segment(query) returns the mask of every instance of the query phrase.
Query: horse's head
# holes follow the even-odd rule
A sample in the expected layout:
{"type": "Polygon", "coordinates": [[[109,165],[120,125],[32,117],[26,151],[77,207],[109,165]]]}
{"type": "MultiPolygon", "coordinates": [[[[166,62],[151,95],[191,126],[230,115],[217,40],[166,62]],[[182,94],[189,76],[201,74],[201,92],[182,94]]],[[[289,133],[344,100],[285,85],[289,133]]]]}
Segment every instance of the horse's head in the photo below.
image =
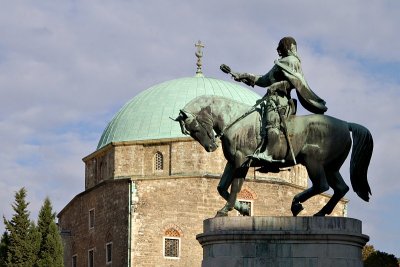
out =
{"type": "Polygon", "coordinates": [[[197,116],[189,112],[182,110],[180,110],[179,116],[174,120],[180,123],[182,134],[189,135],[197,141],[204,147],[207,152],[211,152],[215,151],[218,147],[214,134],[212,121],[206,120],[197,116]]]}

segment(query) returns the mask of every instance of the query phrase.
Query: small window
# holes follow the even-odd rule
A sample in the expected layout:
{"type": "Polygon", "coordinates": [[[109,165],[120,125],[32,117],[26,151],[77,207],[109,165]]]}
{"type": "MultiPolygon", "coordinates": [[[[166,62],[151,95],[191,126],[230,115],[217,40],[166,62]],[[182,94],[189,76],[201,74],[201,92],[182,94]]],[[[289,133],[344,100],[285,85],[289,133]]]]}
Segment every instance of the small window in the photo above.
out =
{"type": "Polygon", "coordinates": [[[88,251],[88,267],[94,267],[94,249],[92,249],[88,251]]]}
{"type": "Polygon", "coordinates": [[[89,229],[90,229],[94,228],[95,218],[95,211],[96,210],[93,209],[89,210],[89,229]]]}
{"type": "Polygon", "coordinates": [[[162,153],[158,151],[158,153],[157,151],[154,157],[154,170],[157,171],[162,171],[163,169],[163,157],[162,153]]]}
{"type": "Polygon", "coordinates": [[[179,253],[180,247],[179,249],[180,238],[166,237],[164,237],[164,257],[171,258],[179,258],[179,253]]]}
{"type": "Polygon", "coordinates": [[[179,259],[180,255],[180,233],[175,229],[174,228],[170,228],[165,232],[164,241],[164,257],[169,258],[175,259],[179,259]]]}
{"type": "Polygon", "coordinates": [[[112,263],[112,242],[108,243],[106,245],[106,264],[108,264],[112,263]]]}
{"type": "Polygon", "coordinates": [[[72,256],[72,267],[77,267],[77,255],[73,255],[75,256],[72,256]]]}

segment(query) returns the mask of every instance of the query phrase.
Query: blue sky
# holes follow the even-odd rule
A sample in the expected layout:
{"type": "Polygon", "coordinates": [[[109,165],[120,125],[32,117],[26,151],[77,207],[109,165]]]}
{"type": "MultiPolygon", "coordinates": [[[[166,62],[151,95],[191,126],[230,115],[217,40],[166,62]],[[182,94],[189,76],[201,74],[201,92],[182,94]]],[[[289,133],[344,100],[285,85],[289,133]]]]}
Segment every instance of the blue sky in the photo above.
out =
{"type": "MultiPolygon", "coordinates": [[[[36,218],[39,209],[45,197],[49,195],[56,211],[60,211],[76,194],[84,190],[84,165],[81,159],[95,150],[103,129],[122,105],[143,90],[163,81],[195,75],[194,43],[201,39],[204,44],[203,70],[206,76],[226,80],[230,79],[219,71],[219,65],[224,62],[236,70],[263,74],[268,71],[277,55],[275,49],[280,38],[289,35],[296,38],[305,76],[312,89],[327,102],[329,115],[364,125],[372,132],[375,143],[374,152],[369,172],[369,179],[373,194],[370,203],[365,203],[351,191],[346,196],[350,201],[348,215],[363,220],[363,232],[371,237],[370,243],[377,249],[400,256],[400,235],[399,220],[400,184],[398,174],[399,155],[400,109],[400,37],[398,33],[400,1],[374,1],[350,0],[343,4],[333,1],[210,1],[96,1],[1,1],[0,22],[0,211],[7,219],[12,216],[11,204],[18,189],[26,186],[32,218],[36,218]]],[[[348,161],[340,171],[349,185],[348,161]]],[[[261,89],[255,89],[260,95],[265,92],[261,89]]],[[[0,231],[5,229],[0,221],[0,231]]]]}

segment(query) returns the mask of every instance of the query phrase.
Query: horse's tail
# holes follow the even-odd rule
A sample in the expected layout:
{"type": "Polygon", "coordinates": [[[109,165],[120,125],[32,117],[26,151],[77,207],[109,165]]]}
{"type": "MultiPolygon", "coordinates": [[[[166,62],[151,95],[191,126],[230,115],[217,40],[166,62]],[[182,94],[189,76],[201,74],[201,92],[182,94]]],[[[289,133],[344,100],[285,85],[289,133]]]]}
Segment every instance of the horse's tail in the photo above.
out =
{"type": "Polygon", "coordinates": [[[371,134],[369,130],[363,126],[355,123],[348,123],[349,129],[352,133],[353,143],[352,153],[350,163],[350,178],[353,189],[357,194],[360,198],[368,202],[369,200],[369,195],[372,194],[367,178],[367,174],[368,168],[372,154],[373,148],[373,139],[371,134]]]}

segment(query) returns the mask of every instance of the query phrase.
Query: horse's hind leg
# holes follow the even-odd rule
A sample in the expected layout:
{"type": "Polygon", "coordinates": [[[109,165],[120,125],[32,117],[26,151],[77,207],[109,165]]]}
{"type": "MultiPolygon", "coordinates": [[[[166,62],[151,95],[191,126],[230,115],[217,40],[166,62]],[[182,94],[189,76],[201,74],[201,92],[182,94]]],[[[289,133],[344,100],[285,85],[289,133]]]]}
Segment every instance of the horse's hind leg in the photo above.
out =
{"type": "Polygon", "coordinates": [[[336,159],[331,162],[324,167],[327,180],[328,184],[334,191],[334,193],[331,198],[325,206],[317,213],[313,216],[324,216],[330,214],[334,209],[337,204],[340,200],[349,190],[349,188],[344,181],[339,171],[344,162],[347,157],[351,147],[351,141],[349,138],[343,147],[342,153],[339,154],[336,159]]]}
{"type": "Polygon", "coordinates": [[[310,179],[312,183],[311,187],[298,194],[294,197],[292,202],[291,209],[293,216],[297,216],[303,209],[302,203],[314,196],[328,190],[329,188],[324,169],[322,165],[316,161],[311,162],[305,162],[305,166],[307,170],[310,179]]]}
{"type": "Polygon", "coordinates": [[[334,194],[333,195],[326,205],[318,212],[313,216],[322,216],[329,215],[333,210],[342,197],[349,191],[349,188],[344,181],[342,177],[338,171],[330,171],[326,170],[326,174],[329,186],[334,190],[334,194]]]}

